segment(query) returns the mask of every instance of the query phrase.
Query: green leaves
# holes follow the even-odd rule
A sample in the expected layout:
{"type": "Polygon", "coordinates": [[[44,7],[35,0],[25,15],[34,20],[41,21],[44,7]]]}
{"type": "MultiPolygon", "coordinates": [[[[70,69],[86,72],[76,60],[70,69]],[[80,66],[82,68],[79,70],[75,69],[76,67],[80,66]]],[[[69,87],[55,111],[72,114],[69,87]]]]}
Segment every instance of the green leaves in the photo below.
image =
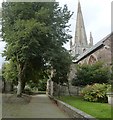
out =
{"type": "Polygon", "coordinates": [[[9,62],[4,64],[3,74],[3,78],[4,77],[6,81],[11,81],[12,83],[16,83],[17,85],[18,73],[16,63],[12,61],[9,62]]]}
{"type": "Polygon", "coordinates": [[[52,65],[54,70],[56,71],[54,71],[54,75],[52,79],[52,80],[60,84],[67,83],[68,81],[68,75],[70,68],[71,62],[72,60],[68,52],[68,50],[67,52],[64,48],[63,50],[58,53],[60,54],[56,54],[58,55],[54,57],[52,61],[52,65]]]}
{"type": "Polygon", "coordinates": [[[108,92],[108,88],[109,90],[111,86],[106,84],[94,84],[92,85],[88,85],[82,89],[81,93],[83,96],[85,100],[95,102],[107,102],[107,98],[106,93],[108,92]]]}
{"type": "Polygon", "coordinates": [[[28,80],[28,81],[32,80],[34,81],[40,78],[41,73],[44,77],[43,72],[47,71],[48,67],[46,66],[50,66],[53,67],[56,71],[55,75],[56,74],[58,79],[62,79],[62,83],[64,78],[65,79],[67,79],[67,74],[69,70],[69,66],[71,62],[71,59],[69,54],[68,51],[63,48],[63,44],[67,42],[71,37],[69,34],[69,27],[68,22],[70,18],[72,15],[65,4],[64,8],[59,7],[59,4],[54,2],[53,3],[37,2],[20,2],[22,3],[14,2],[5,2],[7,3],[3,3],[3,23],[2,27],[3,35],[3,40],[7,43],[6,48],[4,52],[4,56],[6,56],[7,60],[12,60],[16,61],[17,66],[21,67],[20,68],[18,72],[22,73],[21,78],[25,78],[22,80],[28,80]]]}
{"type": "Polygon", "coordinates": [[[72,80],[72,84],[74,85],[78,85],[76,86],[80,85],[82,86],[82,85],[84,86],[88,84],[91,85],[89,84],[98,83],[108,83],[110,78],[110,69],[107,67],[101,62],[97,62],[97,63],[90,65],[87,64],[79,65],[76,67],[77,71],[76,75],[78,76],[72,80]]]}

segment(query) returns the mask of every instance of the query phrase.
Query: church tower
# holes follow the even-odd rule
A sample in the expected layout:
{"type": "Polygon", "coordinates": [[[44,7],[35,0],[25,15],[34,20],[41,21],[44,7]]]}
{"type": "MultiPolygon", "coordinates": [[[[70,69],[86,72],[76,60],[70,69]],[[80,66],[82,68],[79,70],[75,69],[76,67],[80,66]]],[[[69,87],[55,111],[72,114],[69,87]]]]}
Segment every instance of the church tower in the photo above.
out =
{"type": "Polygon", "coordinates": [[[76,26],[75,35],[74,42],[73,46],[71,42],[70,44],[71,44],[70,48],[72,56],[76,57],[80,55],[85,51],[87,51],[85,50],[89,48],[89,46],[87,40],[86,32],[85,29],[83,17],[81,8],[80,1],[78,3],[77,17],[76,22],[76,26]]]}

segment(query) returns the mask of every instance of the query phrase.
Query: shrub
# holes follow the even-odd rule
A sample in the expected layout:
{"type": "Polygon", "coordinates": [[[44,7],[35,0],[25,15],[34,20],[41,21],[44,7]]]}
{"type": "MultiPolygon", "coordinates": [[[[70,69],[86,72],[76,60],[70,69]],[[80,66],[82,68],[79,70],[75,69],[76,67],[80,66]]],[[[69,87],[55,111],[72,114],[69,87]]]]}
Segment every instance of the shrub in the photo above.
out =
{"type": "Polygon", "coordinates": [[[95,83],[99,83],[100,84],[104,83],[108,83],[111,76],[110,74],[110,70],[108,66],[104,66],[106,65],[102,62],[97,62],[93,64],[92,65],[88,64],[77,65],[76,67],[77,73],[76,71],[76,76],[77,77],[73,78],[72,83],[72,85],[77,86],[82,86],[91,85],[95,83]]]}
{"type": "Polygon", "coordinates": [[[107,98],[106,94],[107,92],[111,87],[111,85],[104,84],[100,84],[96,83],[92,85],[87,85],[86,87],[81,90],[81,95],[83,95],[84,99],[85,100],[95,102],[107,102],[107,98]]]}

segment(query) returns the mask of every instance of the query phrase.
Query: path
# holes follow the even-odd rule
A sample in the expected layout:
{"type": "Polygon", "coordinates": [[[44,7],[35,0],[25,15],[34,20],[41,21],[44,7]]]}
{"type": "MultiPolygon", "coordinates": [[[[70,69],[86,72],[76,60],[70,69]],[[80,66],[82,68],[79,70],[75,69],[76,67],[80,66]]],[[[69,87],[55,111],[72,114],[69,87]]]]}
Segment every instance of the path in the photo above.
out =
{"type": "Polygon", "coordinates": [[[57,107],[56,104],[51,101],[48,97],[49,96],[43,95],[36,95],[32,96],[30,103],[25,105],[24,103],[24,105],[16,104],[7,104],[3,105],[3,118],[68,118],[68,115],[57,107]]]}

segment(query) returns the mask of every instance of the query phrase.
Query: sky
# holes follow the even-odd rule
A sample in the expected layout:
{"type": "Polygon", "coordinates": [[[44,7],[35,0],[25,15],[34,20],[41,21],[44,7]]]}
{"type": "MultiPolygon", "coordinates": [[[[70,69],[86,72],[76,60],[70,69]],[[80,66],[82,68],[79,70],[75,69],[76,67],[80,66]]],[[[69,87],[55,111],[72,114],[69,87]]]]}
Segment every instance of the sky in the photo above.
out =
{"type": "MultiPolygon", "coordinates": [[[[87,37],[88,41],[89,39],[90,32],[92,32],[92,33],[94,44],[101,40],[102,39],[106,36],[111,32],[111,4],[112,0],[79,0],[81,4],[81,7],[84,21],[87,37]]],[[[75,12],[74,13],[69,22],[69,24],[71,24],[70,30],[71,30],[70,34],[73,36],[72,40],[74,41],[75,31],[76,21],[76,17],[78,4],[78,0],[57,0],[55,1],[59,2],[60,6],[64,6],[62,5],[67,4],[68,8],[71,12],[75,12]]],[[[1,53],[3,51],[5,44],[6,43],[0,42],[0,52],[1,53]]],[[[1,55],[0,53],[0,55],[0,68],[1,68],[3,61],[4,61],[1,55]]],[[[64,45],[69,51],[69,42],[65,45],[64,45]]],[[[0,0],[0,5],[1,7],[2,0],[0,0]]]]}
{"type": "MultiPolygon", "coordinates": [[[[92,32],[93,39],[94,43],[95,44],[102,39],[111,32],[111,3],[113,0],[79,0],[81,4],[81,7],[84,21],[87,37],[88,41],[89,40],[90,32],[92,32]]],[[[72,41],[73,40],[74,42],[75,31],[76,21],[76,17],[78,5],[78,0],[58,0],[56,1],[60,1],[60,5],[67,4],[69,9],[69,10],[74,12],[74,14],[70,20],[71,26],[71,30],[72,30],[71,34],[73,37],[72,41]]],[[[69,43],[66,45],[65,45],[69,50],[69,43]]]]}

